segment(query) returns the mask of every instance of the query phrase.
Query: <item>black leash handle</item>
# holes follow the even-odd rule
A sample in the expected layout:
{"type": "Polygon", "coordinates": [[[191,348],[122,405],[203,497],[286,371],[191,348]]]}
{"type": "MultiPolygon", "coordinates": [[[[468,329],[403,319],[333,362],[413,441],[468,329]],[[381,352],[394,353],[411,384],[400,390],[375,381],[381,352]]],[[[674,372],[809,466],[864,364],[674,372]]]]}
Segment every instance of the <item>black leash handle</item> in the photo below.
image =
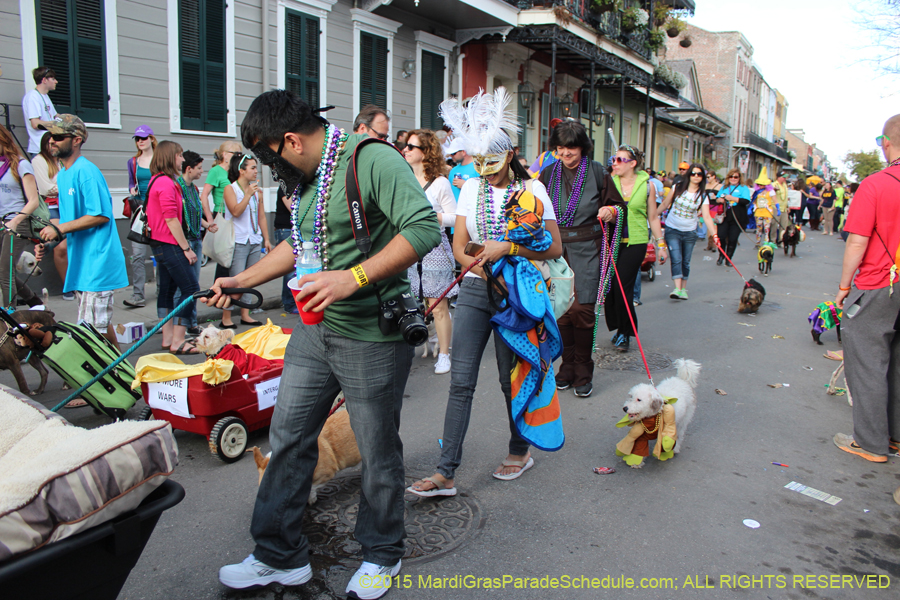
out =
{"type": "Polygon", "coordinates": [[[33,222],[35,222],[44,227],[50,226],[54,229],[57,235],[57,241],[61,242],[65,237],[60,231],[56,225],[49,221],[31,214],[18,211],[15,211],[4,214],[0,219],[3,223],[0,226],[11,234],[18,238],[27,240],[37,244],[44,244],[46,240],[43,240],[39,237],[26,236],[6,227],[6,223],[10,218],[20,214],[24,215],[33,222]]]}
{"type": "MultiPolygon", "coordinates": [[[[240,300],[231,299],[231,305],[248,309],[254,309],[260,307],[263,301],[262,294],[255,289],[249,288],[222,288],[220,292],[224,295],[243,294],[249,294],[255,296],[255,301],[249,304],[245,303],[240,300]]],[[[217,293],[211,289],[199,291],[193,294],[193,298],[197,299],[202,298],[207,298],[217,293]]]]}

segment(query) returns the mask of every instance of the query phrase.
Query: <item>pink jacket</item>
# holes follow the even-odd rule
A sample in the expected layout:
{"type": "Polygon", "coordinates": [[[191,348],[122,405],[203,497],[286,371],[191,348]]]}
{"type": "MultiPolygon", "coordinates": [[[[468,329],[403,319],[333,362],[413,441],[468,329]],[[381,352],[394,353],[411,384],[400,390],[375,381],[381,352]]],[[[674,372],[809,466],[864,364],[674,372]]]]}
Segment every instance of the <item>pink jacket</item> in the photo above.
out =
{"type": "Polygon", "coordinates": [[[146,211],[151,232],[151,237],[154,241],[177,245],[177,243],[164,219],[177,218],[180,224],[183,219],[183,202],[181,188],[175,180],[163,174],[157,174],[151,180],[151,186],[147,201],[146,211]]]}

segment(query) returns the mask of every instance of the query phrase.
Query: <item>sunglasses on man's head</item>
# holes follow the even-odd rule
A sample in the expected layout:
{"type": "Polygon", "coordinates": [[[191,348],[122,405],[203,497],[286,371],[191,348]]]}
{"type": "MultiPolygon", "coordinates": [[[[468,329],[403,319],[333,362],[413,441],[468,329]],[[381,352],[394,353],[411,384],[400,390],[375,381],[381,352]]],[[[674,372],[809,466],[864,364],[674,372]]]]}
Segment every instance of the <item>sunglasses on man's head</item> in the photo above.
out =
{"type": "Polygon", "coordinates": [[[64,141],[65,139],[74,137],[73,135],[69,134],[51,134],[51,138],[53,141],[60,142],[64,141]]]}

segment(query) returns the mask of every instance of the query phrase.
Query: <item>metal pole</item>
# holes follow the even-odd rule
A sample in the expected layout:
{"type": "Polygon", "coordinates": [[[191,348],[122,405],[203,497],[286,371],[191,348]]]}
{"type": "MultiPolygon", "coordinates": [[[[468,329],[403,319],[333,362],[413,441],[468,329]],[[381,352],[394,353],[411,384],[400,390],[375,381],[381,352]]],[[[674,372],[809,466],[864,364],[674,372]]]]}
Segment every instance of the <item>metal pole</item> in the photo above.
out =
{"type": "MultiPolygon", "coordinates": [[[[651,79],[648,75],[647,85],[645,119],[645,137],[642,141],[644,146],[645,152],[648,148],[649,144],[651,121],[650,109],[651,111],[650,95],[651,83],[651,79]]],[[[652,155],[649,155],[652,160],[652,155]]]]}
{"type": "Polygon", "coordinates": [[[554,38],[552,45],[551,75],[550,96],[550,105],[551,103],[550,116],[551,119],[556,116],[555,112],[556,100],[556,66],[557,44],[554,38]]]}
{"type": "MultiPolygon", "coordinates": [[[[589,138],[593,144],[594,110],[595,104],[595,64],[592,60],[591,65],[591,73],[589,103],[589,138]]],[[[596,152],[596,146],[593,151],[596,152]]]]}
{"type": "Polygon", "coordinates": [[[625,76],[623,73],[621,76],[620,94],[619,127],[618,144],[625,144],[623,135],[624,131],[624,121],[625,99],[625,76]]]}

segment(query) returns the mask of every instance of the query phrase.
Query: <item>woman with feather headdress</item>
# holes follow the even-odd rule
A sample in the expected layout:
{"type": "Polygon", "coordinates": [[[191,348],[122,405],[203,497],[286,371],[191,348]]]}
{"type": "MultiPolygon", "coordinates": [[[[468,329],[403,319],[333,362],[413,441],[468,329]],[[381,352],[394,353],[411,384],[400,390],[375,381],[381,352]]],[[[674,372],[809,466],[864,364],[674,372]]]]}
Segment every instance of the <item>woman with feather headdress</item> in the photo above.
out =
{"type": "MultiPolygon", "coordinates": [[[[559,258],[562,249],[555,215],[544,185],[530,176],[515,155],[513,139],[518,130],[515,114],[508,109],[511,99],[505,88],[499,87],[491,94],[478,93],[464,105],[455,99],[446,100],[440,107],[441,117],[474,160],[474,166],[480,177],[466,182],[460,192],[453,242],[454,257],[465,268],[477,259],[483,260],[468,272],[461,285],[455,313],[452,344],[451,385],[445,419],[441,456],[436,474],[413,483],[407,490],[422,497],[456,495],[455,472],[461,461],[462,447],[468,424],[482,356],[492,332],[491,319],[497,311],[489,300],[488,276],[484,267],[508,256],[520,256],[537,261],[559,258]],[[507,206],[513,198],[527,196],[541,224],[553,239],[546,250],[537,252],[507,241],[507,206]],[[470,241],[481,246],[467,255],[465,251],[470,241]]],[[[520,435],[511,412],[512,394],[511,373],[516,360],[513,351],[495,334],[495,348],[501,387],[506,401],[510,429],[509,454],[493,474],[496,479],[509,480],[517,478],[534,464],[527,441],[520,435]]]]}

